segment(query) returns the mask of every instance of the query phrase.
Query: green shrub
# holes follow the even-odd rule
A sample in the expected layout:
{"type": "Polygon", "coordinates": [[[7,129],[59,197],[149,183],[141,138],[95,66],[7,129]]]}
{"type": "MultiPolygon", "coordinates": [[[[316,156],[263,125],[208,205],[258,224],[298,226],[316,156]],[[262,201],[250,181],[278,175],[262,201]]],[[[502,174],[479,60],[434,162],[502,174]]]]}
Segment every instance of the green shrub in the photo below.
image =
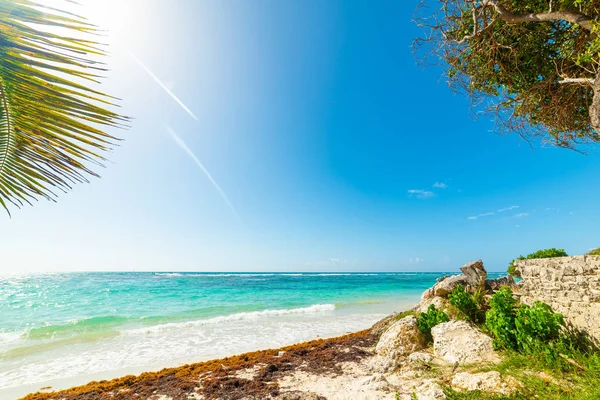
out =
{"type": "Polygon", "coordinates": [[[417,318],[417,322],[419,330],[421,331],[428,341],[432,341],[431,330],[433,327],[441,323],[450,321],[448,315],[444,312],[440,310],[437,310],[435,306],[431,304],[426,312],[420,313],[417,318]]]}
{"type": "Polygon", "coordinates": [[[591,252],[586,253],[586,255],[595,256],[600,256],[600,248],[597,248],[590,251],[591,252]]]}
{"type": "Polygon", "coordinates": [[[490,308],[486,314],[486,327],[494,340],[493,344],[496,349],[517,349],[515,334],[516,301],[513,297],[510,287],[503,287],[493,295],[490,301],[490,308]]]}
{"type": "Polygon", "coordinates": [[[459,318],[469,320],[475,322],[479,322],[479,308],[477,302],[473,298],[473,297],[470,293],[466,292],[462,285],[457,285],[452,292],[448,297],[450,304],[457,309],[459,318]]]}
{"type": "Polygon", "coordinates": [[[547,304],[540,302],[535,302],[533,306],[522,304],[517,307],[517,302],[512,296],[512,291],[507,287],[503,287],[490,299],[490,309],[486,314],[486,321],[485,325],[494,340],[493,344],[496,349],[512,349],[524,354],[544,355],[548,361],[556,360],[559,350],[563,351],[570,346],[568,337],[562,333],[565,326],[562,315],[554,312],[547,304]]]}
{"type": "Polygon", "coordinates": [[[560,335],[561,331],[564,326],[564,321],[562,315],[552,311],[551,307],[544,303],[538,301],[532,306],[522,304],[516,312],[515,325],[515,337],[518,348],[522,353],[529,354],[534,354],[541,351],[548,352],[560,339],[560,335]]]}
{"type": "Polygon", "coordinates": [[[519,273],[516,269],[515,261],[519,260],[532,259],[548,258],[561,257],[565,257],[569,255],[563,249],[549,248],[551,249],[539,250],[534,253],[529,254],[526,257],[520,256],[516,259],[511,261],[508,268],[507,272],[513,276],[520,277],[519,273]]]}

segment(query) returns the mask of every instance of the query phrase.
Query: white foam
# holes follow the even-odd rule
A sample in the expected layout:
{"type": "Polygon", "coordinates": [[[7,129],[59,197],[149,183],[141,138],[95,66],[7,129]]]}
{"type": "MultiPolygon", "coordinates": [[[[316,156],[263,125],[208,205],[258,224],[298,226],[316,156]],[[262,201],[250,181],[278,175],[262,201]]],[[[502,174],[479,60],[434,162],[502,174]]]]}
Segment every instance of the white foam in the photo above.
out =
{"type": "Polygon", "coordinates": [[[184,328],[191,328],[209,325],[213,325],[236,321],[254,320],[267,317],[276,317],[289,315],[308,314],[322,313],[332,311],[336,308],[334,304],[317,304],[307,307],[291,309],[268,310],[249,312],[244,312],[232,314],[225,316],[221,316],[208,319],[176,323],[170,323],[157,325],[150,327],[126,330],[121,332],[122,335],[138,335],[142,333],[148,334],[155,333],[167,330],[176,330],[184,328]]]}

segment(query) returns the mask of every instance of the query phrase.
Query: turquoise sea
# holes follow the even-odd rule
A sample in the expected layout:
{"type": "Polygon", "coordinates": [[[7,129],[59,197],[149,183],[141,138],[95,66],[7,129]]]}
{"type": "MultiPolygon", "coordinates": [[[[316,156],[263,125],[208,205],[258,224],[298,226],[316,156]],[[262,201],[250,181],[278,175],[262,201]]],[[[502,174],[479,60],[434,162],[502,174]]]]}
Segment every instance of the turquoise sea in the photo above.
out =
{"type": "Polygon", "coordinates": [[[48,385],[60,386],[84,382],[88,380],[122,375],[126,372],[139,372],[266,348],[272,348],[320,337],[328,337],[364,329],[391,312],[405,310],[417,303],[422,292],[434,284],[441,273],[63,273],[7,276],[0,278],[0,398],[9,393],[24,392],[48,385]]]}

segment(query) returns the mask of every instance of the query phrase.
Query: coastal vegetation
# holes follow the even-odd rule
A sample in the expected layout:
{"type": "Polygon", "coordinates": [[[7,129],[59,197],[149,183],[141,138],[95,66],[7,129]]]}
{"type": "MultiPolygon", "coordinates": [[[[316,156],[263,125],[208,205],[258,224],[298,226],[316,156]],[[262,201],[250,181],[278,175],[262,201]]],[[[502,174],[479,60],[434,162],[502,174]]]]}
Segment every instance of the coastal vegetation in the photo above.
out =
{"type": "Polygon", "coordinates": [[[568,255],[563,249],[549,248],[551,249],[539,250],[526,256],[520,256],[510,262],[507,272],[511,275],[516,277],[520,277],[520,274],[516,267],[516,261],[520,260],[533,259],[549,258],[560,257],[567,257],[568,255]]]}
{"type": "Polygon", "coordinates": [[[595,248],[597,249],[594,249],[587,253],[586,255],[595,256],[600,256],[600,248],[595,248]]]}
{"type": "Polygon", "coordinates": [[[445,312],[436,309],[435,305],[431,304],[426,312],[420,313],[417,318],[417,324],[419,329],[423,334],[428,342],[432,342],[431,329],[435,326],[441,323],[446,322],[450,320],[448,316],[445,312]]]}
{"type": "Polygon", "coordinates": [[[128,119],[110,110],[117,99],[90,87],[106,69],[101,60],[105,53],[99,43],[91,40],[97,29],[82,18],[53,9],[49,9],[28,0],[0,0],[0,204],[8,213],[10,204],[19,207],[41,198],[55,200],[58,191],[68,191],[75,182],[86,182],[88,176],[98,176],[91,167],[102,166],[104,159],[102,153],[110,149],[119,140],[102,128],[123,127],[128,119]]]}
{"type": "Polygon", "coordinates": [[[465,94],[471,99],[474,112],[484,112],[491,115],[499,132],[515,132],[527,140],[536,139],[558,146],[572,149],[584,144],[597,144],[600,140],[600,80],[598,76],[600,69],[600,22],[598,18],[600,3],[596,0],[565,0],[555,1],[521,0],[424,0],[416,12],[415,21],[424,31],[424,35],[415,41],[414,47],[419,59],[428,65],[432,63],[441,67],[451,89],[465,94]]]}

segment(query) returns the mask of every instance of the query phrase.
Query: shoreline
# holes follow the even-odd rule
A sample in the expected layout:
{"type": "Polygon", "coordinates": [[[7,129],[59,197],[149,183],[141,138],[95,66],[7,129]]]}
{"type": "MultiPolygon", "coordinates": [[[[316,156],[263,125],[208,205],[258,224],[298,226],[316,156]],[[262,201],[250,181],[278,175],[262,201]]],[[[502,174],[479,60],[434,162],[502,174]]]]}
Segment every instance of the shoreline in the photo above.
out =
{"type": "MultiPolygon", "coordinates": [[[[274,346],[267,343],[263,346],[233,353],[223,353],[201,358],[191,356],[183,358],[170,360],[163,363],[151,364],[129,367],[70,377],[54,379],[0,389],[0,399],[15,399],[39,391],[43,388],[51,387],[52,391],[56,390],[60,391],[90,383],[96,381],[113,380],[132,375],[155,374],[165,369],[177,369],[188,365],[192,365],[225,359],[233,357],[238,357],[257,352],[262,352],[285,347],[301,345],[316,340],[327,340],[339,338],[354,334],[358,331],[369,327],[391,311],[389,308],[387,313],[380,312],[369,322],[356,326],[354,331],[349,329],[328,334],[320,334],[310,337],[299,335],[300,339],[293,339],[286,343],[279,343],[274,346]]],[[[397,311],[408,309],[419,300],[416,298],[409,300],[405,298],[399,301],[394,302],[395,306],[392,310],[397,311]]],[[[328,319],[332,316],[324,316],[323,319],[328,319]]],[[[145,340],[142,336],[139,340],[145,340]]],[[[329,330],[323,329],[324,333],[329,330]]]]}
{"type": "Polygon", "coordinates": [[[309,367],[306,371],[334,374],[344,373],[339,370],[339,362],[357,362],[374,354],[366,350],[376,344],[381,332],[375,332],[377,326],[398,314],[394,313],[377,322],[372,328],[339,336],[318,339],[294,344],[275,349],[266,349],[166,368],[157,371],[143,372],[138,375],[130,374],[111,379],[91,381],[82,385],[73,386],[53,392],[48,390],[28,393],[19,399],[26,400],[73,399],[87,399],[90,392],[99,399],[125,399],[136,394],[164,400],[179,397],[182,391],[189,391],[190,398],[202,399],[215,398],[232,398],[228,392],[231,388],[227,384],[222,385],[217,381],[234,381],[234,386],[243,391],[243,395],[250,399],[279,393],[278,387],[272,379],[275,375],[281,377],[283,372],[295,372],[299,367],[304,370],[308,360],[309,367]],[[206,376],[211,374],[216,375],[216,382],[211,381],[209,397],[197,392],[198,387],[189,388],[192,381],[198,383],[197,379],[189,380],[191,375],[206,376]],[[179,381],[174,385],[173,379],[179,381]]]}

